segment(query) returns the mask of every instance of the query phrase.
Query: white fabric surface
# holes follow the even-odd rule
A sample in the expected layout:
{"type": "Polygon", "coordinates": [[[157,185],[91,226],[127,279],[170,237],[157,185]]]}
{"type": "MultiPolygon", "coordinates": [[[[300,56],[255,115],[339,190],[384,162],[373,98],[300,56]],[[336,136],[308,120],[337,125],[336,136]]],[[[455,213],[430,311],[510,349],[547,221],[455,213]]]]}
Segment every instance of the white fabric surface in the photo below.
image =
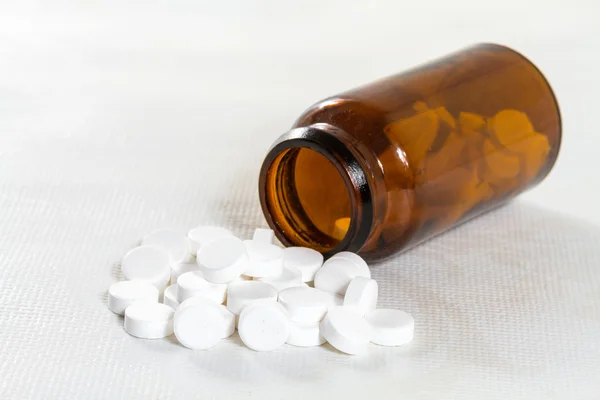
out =
{"type": "Polygon", "coordinates": [[[249,3],[240,1],[221,5],[180,2],[146,4],[126,2],[86,4],[12,2],[0,4],[0,398],[89,399],[282,398],[485,399],[597,399],[600,394],[600,226],[597,148],[600,144],[593,101],[600,88],[597,71],[600,39],[593,2],[575,1],[561,7],[545,2],[504,1],[497,10],[473,1],[413,4],[390,2],[249,3]],[[380,305],[402,308],[416,315],[416,341],[407,348],[372,347],[365,356],[351,357],[336,352],[329,346],[307,349],[287,347],[272,353],[255,353],[242,346],[237,335],[207,352],[194,352],[180,346],[175,339],[148,341],[132,338],[122,330],[122,319],[106,309],[106,289],[120,277],[119,260],[146,233],[161,226],[186,230],[200,223],[219,223],[245,238],[264,223],[257,200],[257,171],[268,146],[312,101],[484,39],[510,44],[532,57],[548,75],[558,94],[565,122],[565,142],[558,165],[546,182],[519,201],[372,268],[381,290],[380,305]]]}

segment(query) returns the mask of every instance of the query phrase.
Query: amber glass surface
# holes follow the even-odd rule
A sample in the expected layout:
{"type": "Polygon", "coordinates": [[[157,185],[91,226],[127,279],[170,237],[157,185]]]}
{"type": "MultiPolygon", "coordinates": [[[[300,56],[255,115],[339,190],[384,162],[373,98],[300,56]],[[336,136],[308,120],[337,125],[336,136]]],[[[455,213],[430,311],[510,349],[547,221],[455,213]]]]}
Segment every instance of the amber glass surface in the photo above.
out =
{"type": "Polygon", "coordinates": [[[352,156],[338,156],[339,149],[324,142],[309,145],[314,149],[298,151],[306,144],[284,135],[268,156],[261,172],[261,198],[267,219],[285,244],[309,245],[327,254],[350,248],[373,260],[387,257],[505,202],[538,182],[545,177],[555,162],[560,144],[561,124],[557,102],[548,83],[536,67],[520,54],[503,46],[482,44],[458,52],[398,75],[392,76],[319,102],[307,110],[297,121],[293,128],[319,127],[341,141],[352,156]],[[354,185],[352,177],[361,175],[368,183],[368,199],[354,185]],[[269,202],[277,192],[279,203],[269,202]],[[288,150],[282,151],[281,144],[287,141],[288,150]],[[348,163],[355,160],[360,170],[348,163]],[[368,207],[369,213],[361,212],[361,208],[368,207]],[[286,156],[292,162],[281,163],[286,156]]]}

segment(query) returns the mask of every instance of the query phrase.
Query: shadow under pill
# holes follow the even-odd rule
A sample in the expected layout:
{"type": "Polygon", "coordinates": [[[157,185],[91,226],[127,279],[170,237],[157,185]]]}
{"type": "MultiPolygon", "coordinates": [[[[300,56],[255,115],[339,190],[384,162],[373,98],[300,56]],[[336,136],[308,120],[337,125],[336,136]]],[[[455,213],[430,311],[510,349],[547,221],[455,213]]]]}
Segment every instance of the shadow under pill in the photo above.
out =
{"type": "Polygon", "coordinates": [[[108,290],[105,291],[101,292],[97,295],[97,297],[106,307],[108,307],[108,290]]]}

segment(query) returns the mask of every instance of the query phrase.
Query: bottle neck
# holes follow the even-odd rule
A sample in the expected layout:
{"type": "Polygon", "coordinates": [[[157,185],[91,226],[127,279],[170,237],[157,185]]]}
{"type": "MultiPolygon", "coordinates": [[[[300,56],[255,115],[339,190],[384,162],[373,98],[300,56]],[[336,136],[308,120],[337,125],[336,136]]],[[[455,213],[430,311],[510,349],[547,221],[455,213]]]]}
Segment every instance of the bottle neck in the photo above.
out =
{"type": "Polygon", "coordinates": [[[293,129],[278,138],[269,151],[261,168],[259,182],[259,192],[262,209],[269,225],[273,228],[281,242],[287,246],[311,247],[323,253],[326,257],[343,250],[359,252],[370,236],[374,220],[374,192],[369,165],[359,150],[355,139],[340,129],[330,125],[321,123],[293,129]]]}

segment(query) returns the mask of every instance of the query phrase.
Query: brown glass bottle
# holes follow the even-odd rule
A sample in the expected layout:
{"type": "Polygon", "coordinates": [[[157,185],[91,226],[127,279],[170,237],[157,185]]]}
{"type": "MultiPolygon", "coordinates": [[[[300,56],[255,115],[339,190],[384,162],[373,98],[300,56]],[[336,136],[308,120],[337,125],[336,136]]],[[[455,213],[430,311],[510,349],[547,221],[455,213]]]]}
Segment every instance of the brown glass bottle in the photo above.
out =
{"type": "Polygon", "coordinates": [[[538,69],[522,55],[508,48],[492,44],[481,44],[463,50],[398,75],[392,76],[324,100],[312,106],[297,120],[292,130],[282,135],[268,152],[260,173],[259,190],[262,207],[268,222],[284,245],[313,247],[327,256],[343,250],[358,252],[368,260],[378,260],[415,245],[437,234],[505,202],[543,179],[555,163],[561,140],[561,121],[557,102],[547,81],[538,69]]]}

